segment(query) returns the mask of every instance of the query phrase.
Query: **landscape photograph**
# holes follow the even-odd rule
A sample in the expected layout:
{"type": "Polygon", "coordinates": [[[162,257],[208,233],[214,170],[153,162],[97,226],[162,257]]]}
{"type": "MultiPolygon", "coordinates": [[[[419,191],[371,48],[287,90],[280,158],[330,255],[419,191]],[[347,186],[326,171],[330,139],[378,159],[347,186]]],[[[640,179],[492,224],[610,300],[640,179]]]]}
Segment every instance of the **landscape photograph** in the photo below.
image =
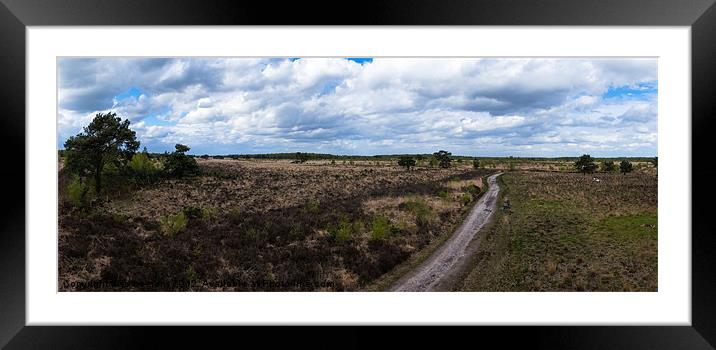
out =
{"type": "Polygon", "coordinates": [[[587,58],[533,57],[57,57],[57,194],[58,220],[58,292],[658,292],[658,153],[658,58],[600,57],[587,58]]]}

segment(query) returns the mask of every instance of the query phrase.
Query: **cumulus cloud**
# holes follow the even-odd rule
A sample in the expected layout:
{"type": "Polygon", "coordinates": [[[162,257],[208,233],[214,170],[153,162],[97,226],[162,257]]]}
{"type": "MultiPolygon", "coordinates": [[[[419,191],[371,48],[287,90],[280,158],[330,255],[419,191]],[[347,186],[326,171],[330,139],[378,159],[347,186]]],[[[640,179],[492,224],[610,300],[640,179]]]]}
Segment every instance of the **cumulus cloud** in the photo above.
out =
{"type": "Polygon", "coordinates": [[[657,147],[657,60],[646,59],[382,58],[358,62],[341,58],[266,59],[242,58],[63,58],[59,60],[58,119],[60,142],[79,131],[97,113],[111,110],[130,120],[142,142],[154,151],[168,150],[177,142],[189,144],[196,153],[242,153],[308,151],[347,154],[371,154],[432,152],[437,148],[444,148],[460,154],[542,156],[568,155],[589,151],[595,155],[655,155],[657,147]]]}

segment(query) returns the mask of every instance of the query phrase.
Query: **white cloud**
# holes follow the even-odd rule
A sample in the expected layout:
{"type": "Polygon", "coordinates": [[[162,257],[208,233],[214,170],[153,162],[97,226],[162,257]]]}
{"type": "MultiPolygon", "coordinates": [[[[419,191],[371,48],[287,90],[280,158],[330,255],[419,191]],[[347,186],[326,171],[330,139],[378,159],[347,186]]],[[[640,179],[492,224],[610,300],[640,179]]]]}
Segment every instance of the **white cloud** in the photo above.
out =
{"type": "Polygon", "coordinates": [[[295,150],[361,153],[429,152],[436,145],[452,149],[454,153],[548,155],[561,155],[574,149],[619,152],[656,153],[656,90],[643,84],[657,81],[656,59],[541,59],[376,58],[370,63],[361,64],[341,58],[271,59],[228,59],[200,58],[161,59],[64,59],[60,60],[59,104],[58,121],[61,140],[79,131],[96,113],[111,110],[130,120],[145,144],[169,149],[174,141],[185,143],[202,152],[245,153],[295,150]],[[631,90],[615,99],[605,95],[610,88],[627,87],[631,90]],[[132,89],[140,92],[118,98],[132,89]]]}

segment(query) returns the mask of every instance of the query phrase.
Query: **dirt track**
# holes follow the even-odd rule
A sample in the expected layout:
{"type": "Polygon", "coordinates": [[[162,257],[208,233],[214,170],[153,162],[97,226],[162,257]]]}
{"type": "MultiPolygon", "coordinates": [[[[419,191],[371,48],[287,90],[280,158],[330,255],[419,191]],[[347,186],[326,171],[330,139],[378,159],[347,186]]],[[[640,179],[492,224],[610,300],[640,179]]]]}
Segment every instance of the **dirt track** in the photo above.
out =
{"type": "Polygon", "coordinates": [[[399,292],[430,291],[451,273],[465,255],[467,247],[476,234],[490,218],[496,207],[496,199],[500,190],[496,180],[501,173],[488,177],[489,190],[479,199],[463,223],[451,237],[430,257],[412,272],[401,278],[390,290],[399,292]]]}

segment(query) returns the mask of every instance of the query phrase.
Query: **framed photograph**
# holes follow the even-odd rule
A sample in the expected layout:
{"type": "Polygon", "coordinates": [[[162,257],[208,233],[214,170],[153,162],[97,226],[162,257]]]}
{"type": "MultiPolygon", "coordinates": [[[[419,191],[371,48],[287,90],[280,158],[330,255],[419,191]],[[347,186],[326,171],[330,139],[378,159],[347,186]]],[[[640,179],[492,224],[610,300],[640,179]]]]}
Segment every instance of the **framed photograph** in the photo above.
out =
{"type": "MultiPolygon", "coordinates": [[[[282,11],[294,17],[279,20],[266,5],[157,2],[137,4],[82,1],[2,1],[3,104],[6,108],[8,208],[3,213],[0,343],[10,348],[162,345],[163,340],[186,332],[162,327],[148,340],[143,326],[170,325],[470,325],[469,333],[521,346],[560,348],[712,348],[716,341],[712,247],[716,246],[708,216],[712,169],[705,150],[714,112],[716,6],[710,1],[643,3],[638,1],[600,2],[439,2],[365,4],[339,21],[293,4],[282,11]]],[[[378,329],[340,326],[329,334],[348,346],[371,345],[378,329]]],[[[281,328],[286,346],[311,331],[281,328]]],[[[394,326],[389,336],[424,341],[394,326]]],[[[210,329],[212,340],[234,330],[210,329]]],[[[432,339],[443,346],[457,334],[432,339]]]]}

